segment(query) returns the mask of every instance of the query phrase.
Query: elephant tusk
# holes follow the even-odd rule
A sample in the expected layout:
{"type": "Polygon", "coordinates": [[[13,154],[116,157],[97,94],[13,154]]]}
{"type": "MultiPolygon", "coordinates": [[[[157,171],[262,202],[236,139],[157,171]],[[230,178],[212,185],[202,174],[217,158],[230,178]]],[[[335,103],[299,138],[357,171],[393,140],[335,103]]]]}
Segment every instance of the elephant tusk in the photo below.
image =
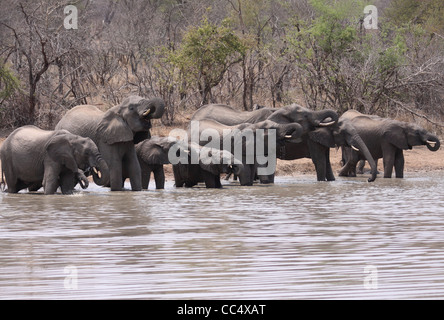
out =
{"type": "Polygon", "coordinates": [[[99,169],[98,171],[96,167],[93,167],[93,170],[95,174],[96,174],[99,179],[101,178],[101,173],[99,169]]]}
{"type": "Polygon", "coordinates": [[[152,109],[148,109],[142,114],[144,118],[145,117],[146,117],[150,114],[151,110],[152,109]]]}
{"type": "Polygon", "coordinates": [[[360,150],[356,147],[352,145],[351,148],[356,151],[359,152],[360,150]]]}
{"type": "Polygon", "coordinates": [[[320,121],[319,126],[324,127],[333,125],[335,122],[336,121],[331,121],[329,122],[325,122],[327,123],[321,122],[320,121]]]}
{"type": "Polygon", "coordinates": [[[436,145],[436,143],[437,142],[428,140],[426,141],[428,145],[430,145],[433,149],[436,145]]]}
{"type": "Polygon", "coordinates": [[[86,189],[88,186],[86,182],[85,184],[83,180],[82,180],[80,180],[79,183],[82,189],[86,189]]]}
{"type": "Polygon", "coordinates": [[[285,139],[291,139],[292,137],[292,135],[285,135],[285,139]]]}

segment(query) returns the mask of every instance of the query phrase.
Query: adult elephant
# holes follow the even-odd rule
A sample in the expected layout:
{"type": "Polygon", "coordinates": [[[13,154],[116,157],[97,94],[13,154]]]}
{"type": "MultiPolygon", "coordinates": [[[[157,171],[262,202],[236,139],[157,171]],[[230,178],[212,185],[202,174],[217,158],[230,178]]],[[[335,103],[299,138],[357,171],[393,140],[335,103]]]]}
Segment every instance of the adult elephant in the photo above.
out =
{"type": "MultiPolygon", "coordinates": [[[[251,111],[239,111],[229,106],[212,104],[202,107],[193,114],[192,120],[201,120],[206,119],[215,120],[226,125],[234,125],[246,122],[254,123],[266,120],[270,120],[280,124],[297,123],[302,126],[302,142],[298,143],[287,141],[277,149],[277,157],[284,160],[291,160],[303,158],[311,158],[315,166],[318,181],[331,181],[335,179],[331,166],[329,156],[329,150],[325,145],[333,145],[329,142],[334,141],[333,134],[333,127],[337,129],[337,122],[339,117],[335,111],[329,110],[314,111],[295,104],[288,105],[281,108],[270,108],[264,107],[251,111]],[[317,129],[319,133],[324,133],[328,138],[328,142],[320,143],[310,137],[309,133],[317,129]]],[[[350,135],[354,135],[351,131],[350,135]]]]}
{"type": "MultiPolygon", "coordinates": [[[[205,183],[206,188],[221,188],[220,174],[224,173],[228,174],[233,173],[244,179],[244,175],[245,173],[243,164],[236,162],[233,155],[228,151],[199,146],[198,144],[190,143],[185,149],[186,157],[173,165],[173,171],[176,187],[192,187],[201,182],[205,183]],[[213,161],[216,157],[219,161],[215,162],[213,161]]],[[[179,145],[176,150],[179,150],[184,147],[179,145]]]]}
{"type": "Polygon", "coordinates": [[[36,191],[43,186],[45,194],[54,194],[59,186],[63,194],[71,194],[78,181],[84,189],[88,186],[88,181],[83,172],[92,169],[94,181],[99,185],[107,183],[109,179],[109,172],[107,164],[103,159],[96,145],[91,139],[78,136],[64,130],[46,131],[33,126],[24,126],[13,131],[4,142],[0,149],[0,156],[2,164],[2,170],[5,176],[8,193],[15,193],[27,188],[31,191],[36,191]]]}
{"type": "Polygon", "coordinates": [[[266,120],[270,120],[280,124],[297,123],[301,125],[305,133],[319,127],[327,127],[336,123],[339,117],[335,111],[331,110],[326,110],[316,111],[305,108],[296,104],[292,104],[281,108],[272,108],[264,107],[251,111],[240,111],[228,105],[216,104],[212,104],[200,107],[193,115],[190,121],[210,120],[214,120],[226,125],[232,126],[244,123],[256,123],[266,120]]]}
{"type": "Polygon", "coordinates": [[[269,120],[262,121],[255,123],[244,123],[237,125],[225,125],[217,121],[207,119],[191,123],[191,131],[193,131],[193,125],[198,124],[199,135],[200,139],[199,144],[204,145],[211,144],[212,147],[231,152],[237,160],[241,162],[244,166],[244,175],[239,177],[240,185],[252,185],[257,172],[259,178],[262,183],[273,183],[274,177],[276,158],[276,149],[286,142],[300,142],[303,131],[302,126],[297,123],[290,123],[282,124],[269,120]],[[271,135],[272,131],[275,135],[271,135]],[[207,141],[211,138],[211,142],[207,141]]]}
{"type": "Polygon", "coordinates": [[[141,172],[135,149],[134,144],[144,139],[150,137],[151,119],[160,118],[163,114],[165,105],[163,100],[158,98],[148,99],[137,96],[130,96],[124,100],[121,104],[114,107],[105,112],[92,105],[82,105],[69,110],[56,126],[56,129],[65,129],[75,134],[90,138],[95,142],[108,165],[110,170],[110,181],[109,185],[113,191],[122,190],[124,183],[124,178],[129,177],[132,191],[139,191],[142,189],[141,172]]]}
{"type": "MultiPolygon", "coordinates": [[[[285,160],[291,160],[303,158],[311,158],[315,166],[318,181],[334,181],[335,177],[330,162],[330,149],[337,147],[348,147],[355,150],[358,150],[369,163],[371,167],[371,177],[367,179],[370,182],[375,181],[377,174],[377,167],[366,144],[349,120],[345,119],[340,119],[337,123],[327,128],[318,128],[309,132],[303,136],[303,140],[300,144],[289,143],[284,145],[284,147],[278,150],[278,158],[285,160]]],[[[338,174],[342,176],[347,167],[343,167],[338,174]]]]}
{"type": "MultiPolygon", "coordinates": [[[[430,151],[437,151],[440,147],[440,141],[437,137],[416,124],[370,115],[366,115],[353,110],[349,110],[342,115],[340,119],[348,119],[362,138],[368,147],[373,159],[383,159],[384,174],[384,178],[391,178],[394,168],[396,178],[403,178],[405,161],[404,160],[403,150],[412,149],[413,146],[426,145],[430,151]]],[[[356,176],[356,165],[359,160],[364,160],[361,153],[347,148],[343,148],[343,157],[346,164],[346,169],[343,175],[356,176]]]]}

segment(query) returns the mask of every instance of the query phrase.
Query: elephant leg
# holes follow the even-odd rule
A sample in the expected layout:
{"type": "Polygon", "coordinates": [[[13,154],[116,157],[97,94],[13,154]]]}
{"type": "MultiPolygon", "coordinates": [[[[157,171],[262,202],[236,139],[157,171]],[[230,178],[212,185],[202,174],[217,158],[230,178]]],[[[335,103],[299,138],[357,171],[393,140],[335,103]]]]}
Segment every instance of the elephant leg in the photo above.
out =
{"type": "Polygon", "coordinates": [[[360,160],[358,165],[356,173],[361,174],[365,173],[364,172],[365,162],[365,160],[360,160]]]}
{"type": "Polygon", "coordinates": [[[395,156],[394,155],[390,155],[388,156],[384,156],[383,158],[384,174],[384,178],[391,178],[395,160],[395,156]]]}
{"type": "Polygon", "coordinates": [[[204,170],[202,172],[202,176],[206,186],[206,188],[221,188],[220,177],[204,170]]]}
{"type": "Polygon", "coordinates": [[[47,195],[50,194],[54,194],[59,186],[59,173],[54,172],[54,170],[48,169],[49,170],[45,170],[43,182],[44,193],[47,195]]]}
{"type": "Polygon", "coordinates": [[[179,188],[184,186],[185,181],[182,178],[180,173],[180,169],[181,165],[174,165],[172,166],[175,183],[175,187],[179,188]]]}
{"type": "Polygon", "coordinates": [[[335,177],[331,166],[330,159],[330,150],[328,147],[325,154],[326,160],[326,177],[327,181],[335,181],[335,177]]]}
{"type": "Polygon", "coordinates": [[[69,172],[65,172],[60,175],[60,177],[59,182],[62,194],[72,194],[76,184],[77,184],[77,180],[74,173],[70,171],[69,172]]]}
{"type": "Polygon", "coordinates": [[[16,193],[20,191],[21,189],[18,188],[19,179],[9,177],[9,179],[7,175],[6,176],[7,187],[6,191],[9,193],[16,193]]]}
{"type": "Polygon", "coordinates": [[[111,191],[120,191],[122,190],[124,181],[123,180],[122,163],[120,159],[112,159],[109,164],[110,176],[110,185],[111,191]]]}
{"type": "Polygon", "coordinates": [[[142,166],[141,164],[142,180],[142,189],[147,190],[149,186],[150,178],[152,170],[150,166],[142,166]]]}
{"type": "Polygon", "coordinates": [[[326,181],[326,164],[325,160],[321,159],[320,160],[317,156],[313,159],[312,157],[312,161],[315,167],[315,169],[317,177],[317,181],[326,181]]]}
{"type": "Polygon", "coordinates": [[[156,166],[153,171],[154,179],[155,179],[156,189],[164,189],[165,181],[165,175],[163,165],[156,166]]]}
{"type": "Polygon", "coordinates": [[[317,177],[317,181],[326,181],[327,179],[327,166],[326,153],[324,149],[323,151],[323,147],[316,143],[312,142],[308,143],[310,156],[315,167],[317,177]]]}
{"type": "Polygon", "coordinates": [[[7,192],[10,193],[17,193],[22,190],[28,188],[28,184],[27,184],[19,179],[16,179],[16,180],[8,184],[7,192]]]}
{"type": "Polygon", "coordinates": [[[403,178],[404,166],[405,162],[404,158],[403,151],[402,149],[397,149],[396,151],[394,165],[395,170],[395,174],[396,178],[403,178]]]}
{"type": "Polygon", "coordinates": [[[131,185],[132,192],[133,191],[141,191],[142,189],[142,183],[141,170],[139,162],[137,158],[136,152],[137,151],[133,150],[128,154],[127,159],[128,160],[124,162],[127,166],[128,173],[131,185]]]}

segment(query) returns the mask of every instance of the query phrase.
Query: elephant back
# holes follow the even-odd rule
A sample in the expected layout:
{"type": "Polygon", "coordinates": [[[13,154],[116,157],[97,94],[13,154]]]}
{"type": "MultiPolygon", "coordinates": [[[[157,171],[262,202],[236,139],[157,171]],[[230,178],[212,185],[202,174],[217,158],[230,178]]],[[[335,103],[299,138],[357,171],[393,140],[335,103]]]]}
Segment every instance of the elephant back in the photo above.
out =
{"type": "Polygon", "coordinates": [[[92,139],[94,143],[98,144],[97,131],[98,126],[102,118],[103,118],[104,112],[94,106],[90,105],[81,105],[73,108],[66,113],[58,123],[55,128],[57,130],[64,129],[72,133],[83,137],[87,137],[92,139]]]}

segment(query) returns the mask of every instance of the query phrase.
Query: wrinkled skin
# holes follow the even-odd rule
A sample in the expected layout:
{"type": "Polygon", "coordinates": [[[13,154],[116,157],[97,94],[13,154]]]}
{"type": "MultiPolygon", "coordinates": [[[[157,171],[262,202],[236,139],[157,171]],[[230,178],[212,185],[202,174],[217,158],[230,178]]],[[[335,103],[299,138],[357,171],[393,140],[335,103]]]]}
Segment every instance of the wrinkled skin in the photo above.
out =
{"type": "Polygon", "coordinates": [[[228,174],[233,173],[241,176],[244,170],[244,166],[240,163],[236,163],[232,154],[228,152],[212,148],[205,148],[191,143],[186,151],[187,155],[187,161],[181,162],[177,164],[173,164],[173,171],[176,187],[192,187],[201,182],[205,183],[206,188],[222,188],[220,180],[220,175],[224,173],[228,174]],[[208,154],[217,155],[221,159],[220,163],[210,163],[206,157],[208,154]],[[192,163],[192,158],[199,159],[198,163],[192,163]]]}
{"type": "Polygon", "coordinates": [[[291,160],[303,158],[311,158],[315,166],[317,174],[318,181],[328,181],[335,180],[331,167],[329,156],[329,150],[326,146],[332,143],[319,143],[311,139],[310,132],[317,130],[323,132],[333,140],[333,132],[339,118],[336,112],[332,110],[328,110],[314,111],[295,104],[280,108],[271,108],[261,107],[249,112],[241,112],[229,106],[223,105],[208,105],[201,108],[193,115],[192,120],[212,119],[226,125],[234,125],[248,122],[255,123],[266,120],[270,120],[280,124],[285,124],[296,123],[302,126],[302,142],[298,143],[288,141],[278,147],[277,152],[277,157],[284,160],[291,160]]]}
{"type": "MultiPolygon", "coordinates": [[[[342,115],[340,119],[348,119],[352,124],[367,146],[374,160],[382,158],[384,169],[384,178],[392,178],[393,167],[395,171],[396,178],[403,178],[404,168],[404,159],[403,150],[412,149],[413,146],[426,145],[430,151],[437,151],[440,147],[440,141],[437,137],[416,124],[404,122],[372,115],[366,115],[351,109],[342,115]]],[[[368,160],[363,157],[361,153],[349,148],[343,148],[343,160],[346,164],[344,174],[350,176],[356,176],[356,165],[359,160],[368,160]]]]}
{"type": "Polygon", "coordinates": [[[66,113],[57,125],[55,129],[65,129],[75,134],[82,136],[91,138],[97,145],[110,170],[110,180],[108,186],[110,186],[112,191],[117,191],[122,190],[124,183],[124,178],[128,177],[133,191],[142,191],[141,170],[137,157],[134,144],[150,137],[151,120],[162,116],[165,106],[163,100],[158,98],[147,99],[137,96],[130,96],[124,100],[121,104],[103,112],[94,106],[88,105],[77,106],[66,113]]]}
{"type": "Polygon", "coordinates": [[[280,124],[287,124],[296,122],[302,126],[304,133],[318,127],[333,125],[339,118],[336,112],[329,110],[314,111],[295,104],[290,105],[279,108],[274,108],[260,107],[252,111],[240,111],[227,105],[215,104],[211,104],[200,107],[192,116],[191,121],[209,120],[213,120],[229,126],[238,125],[244,123],[256,123],[266,120],[270,120],[280,124]]]}
{"type": "MultiPolygon", "coordinates": [[[[230,148],[228,151],[237,156],[235,141],[243,141],[239,147],[242,151],[242,159],[238,157],[244,166],[244,171],[238,176],[241,185],[252,186],[258,166],[256,154],[257,148],[256,141],[258,130],[262,129],[264,134],[262,144],[264,147],[264,156],[269,157],[275,157],[276,149],[272,149],[268,144],[269,140],[270,129],[275,130],[276,136],[275,145],[277,149],[286,142],[300,142],[303,131],[302,126],[296,123],[280,124],[270,120],[267,120],[255,123],[244,123],[239,125],[227,126],[213,120],[201,120],[199,123],[200,137],[204,131],[211,129],[218,133],[220,141],[219,149],[230,148]],[[249,135],[247,134],[252,134],[252,138],[241,140],[240,137],[249,135]]],[[[262,183],[272,183],[274,180],[274,174],[268,175],[259,175],[259,178],[262,183]]],[[[200,141],[201,145],[206,145],[208,141],[200,141]]],[[[266,167],[265,163],[263,166],[266,167]]]]}
{"type": "Polygon", "coordinates": [[[177,141],[171,139],[167,137],[162,137],[154,136],[149,139],[144,140],[135,146],[142,173],[142,189],[148,189],[151,173],[153,173],[156,189],[164,189],[165,182],[164,165],[169,164],[168,153],[170,149],[177,141]]]}
{"type": "MultiPolygon", "coordinates": [[[[331,148],[340,147],[352,147],[360,151],[364,158],[368,160],[371,167],[371,177],[367,180],[370,182],[375,181],[377,174],[377,169],[376,164],[371,155],[366,145],[348,119],[341,119],[335,124],[327,128],[319,128],[310,132],[304,137],[303,146],[298,148],[292,148],[279,150],[279,155],[281,159],[286,159],[291,160],[303,157],[311,158],[316,167],[317,177],[317,181],[331,181],[335,180],[334,174],[331,167],[329,154],[331,148]],[[292,153],[296,150],[303,151],[299,154],[292,153]]],[[[343,167],[338,175],[343,176],[348,165],[343,167]]]]}
{"type": "Polygon", "coordinates": [[[4,142],[0,150],[0,155],[2,163],[2,169],[6,179],[8,193],[16,193],[26,188],[30,191],[36,191],[43,186],[45,194],[54,194],[60,186],[62,194],[72,194],[74,187],[78,183],[85,189],[88,185],[88,180],[83,172],[92,170],[95,182],[101,180],[105,181],[109,179],[109,170],[96,145],[91,139],[78,136],[64,130],[46,131],[33,126],[24,126],[13,131],[4,142]]]}

